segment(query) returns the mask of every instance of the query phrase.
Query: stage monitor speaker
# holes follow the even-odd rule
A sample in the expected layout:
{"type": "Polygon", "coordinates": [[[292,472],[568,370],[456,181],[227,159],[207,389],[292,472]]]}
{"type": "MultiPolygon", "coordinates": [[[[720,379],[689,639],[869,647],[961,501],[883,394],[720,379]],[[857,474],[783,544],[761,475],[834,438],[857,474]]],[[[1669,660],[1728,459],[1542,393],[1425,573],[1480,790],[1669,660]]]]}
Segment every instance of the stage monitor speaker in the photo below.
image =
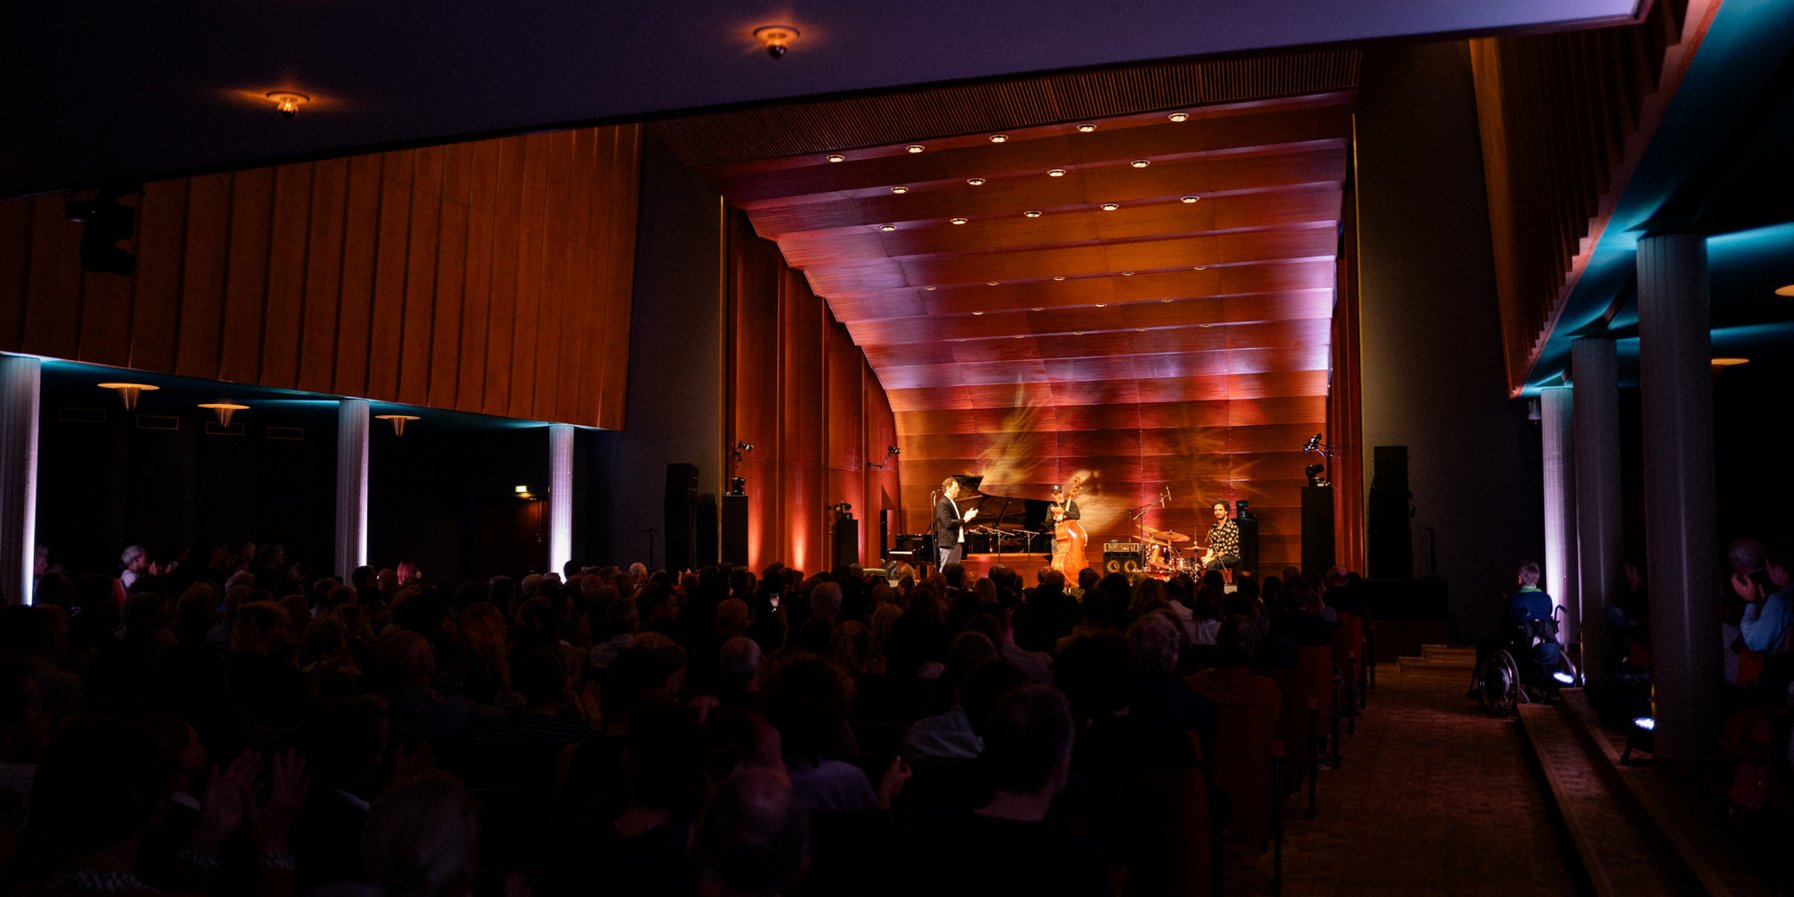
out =
{"type": "Polygon", "coordinates": [[[1303,571],[1313,574],[1322,574],[1336,563],[1334,551],[1334,499],[1332,486],[1304,486],[1302,490],[1301,553],[1303,571]]]}
{"type": "Polygon", "coordinates": [[[860,552],[859,522],[856,518],[841,516],[834,518],[832,537],[832,566],[837,567],[847,564],[861,564],[860,552]]]}
{"type": "Polygon", "coordinates": [[[1112,573],[1130,574],[1144,569],[1144,555],[1143,546],[1138,543],[1104,543],[1102,571],[1105,575],[1112,573]]]}
{"type": "Polygon", "coordinates": [[[696,527],[696,500],[698,481],[698,467],[688,463],[668,463],[666,480],[664,528],[666,551],[666,569],[678,571],[695,568],[695,546],[693,537],[696,527]]]}
{"type": "Polygon", "coordinates": [[[1239,534],[1239,561],[1235,568],[1235,572],[1248,571],[1254,576],[1258,576],[1259,558],[1259,522],[1258,517],[1248,514],[1234,518],[1239,534]]]}
{"type": "Polygon", "coordinates": [[[721,560],[725,563],[741,566],[748,565],[748,520],[749,500],[746,494],[726,494],[721,498],[722,520],[721,560]]]}

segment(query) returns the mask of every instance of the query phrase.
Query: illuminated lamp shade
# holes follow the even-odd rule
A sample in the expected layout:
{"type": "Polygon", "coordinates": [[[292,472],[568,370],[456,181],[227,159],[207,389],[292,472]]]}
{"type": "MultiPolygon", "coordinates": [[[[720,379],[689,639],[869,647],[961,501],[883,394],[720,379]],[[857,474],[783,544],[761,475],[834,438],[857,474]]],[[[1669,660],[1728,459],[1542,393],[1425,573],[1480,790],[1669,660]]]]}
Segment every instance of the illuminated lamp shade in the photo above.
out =
{"type": "Polygon", "coordinates": [[[896,185],[890,188],[891,193],[899,195],[906,194],[909,190],[908,186],[896,185]]]}
{"type": "Polygon", "coordinates": [[[1065,169],[1059,168],[1051,169],[1046,173],[1051,177],[1064,177],[1067,173],[1065,169]]]}
{"type": "Polygon", "coordinates": [[[790,46],[801,34],[800,30],[794,26],[774,24],[754,28],[753,35],[762,45],[772,59],[782,59],[786,54],[790,46]]]}
{"type": "Polygon", "coordinates": [[[845,162],[846,158],[843,154],[837,153],[830,153],[825,157],[827,162],[836,163],[845,162]]]}
{"type": "Polygon", "coordinates": [[[235,403],[202,403],[197,406],[214,412],[219,427],[229,427],[234,415],[238,411],[248,410],[249,406],[235,403]]]}
{"type": "Polygon", "coordinates": [[[1003,134],[994,134],[989,137],[989,142],[999,144],[1004,143],[1009,139],[1007,135],[1003,134]]]}
{"type": "Polygon", "coordinates": [[[1196,195],[1185,195],[1180,198],[1180,201],[1186,204],[1192,204],[1197,202],[1200,200],[1200,196],[1196,195]]]}
{"type": "Polygon", "coordinates": [[[958,225],[963,225],[968,223],[968,219],[963,217],[955,217],[950,220],[951,224],[958,225]]]}
{"type": "Polygon", "coordinates": [[[1171,122],[1180,123],[1188,120],[1189,116],[1187,112],[1178,111],[1169,114],[1167,117],[1171,122]]]}
{"type": "Polygon", "coordinates": [[[1776,295],[1786,297],[1794,297],[1794,284],[1789,284],[1778,288],[1774,291],[1776,295]]]}
{"type": "Polygon", "coordinates": [[[894,225],[886,224],[881,226],[880,230],[883,232],[892,232],[897,229],[894,225]]]}
{"type": "Polygon", "coordinates": [[[420,419],[417,415],[397,414],[375,415],[376,419],[390,421],[395,436],[402,437],[407,423],[420,419]]]}
{"type": "Polygon", "coordinates": [[[140,392],[159,390],[158,386],[147,384],[123,382],[107,382],[98,384],[100,388],[113,390],[117,392],[127,411],[134,411],[137,406],[140,392]]]}
{"type": "Polygon", "coordinates": [[[906,152],[913,154],[918,154],[924,151],[925,147],[920,144],[910,144],[905,147],[906,152]]]}
{"type": "Polygon", "coordinates": [[[1150,160],[1144,159],[1135,159],[1130,164],[1132,168],[1139,169],[1149,168],[1150,160]]]}
{"type": "Polygon", "coordinates": [[[1042,211],[1038,210],[1028,210],[1024,212],[1024,216],[1030,218],[1038,218],[1042,216],[1042,211]]]}
{"type": "Polygon", "coordinates": [[[282,90],[267,92],[266,97],[275,104],[276,110],[282,119],[296,119],[300,106],[310,102],[311,97],[305,94],[293,91],[282,90]]]}
{"type": "Polygon", "coordinates": [[[1114,211],[1119,209],[1120,207],[1118,203],[1110,202],[1106,202],[1101,204],[1100,208],[1104,211],[1114,211]]]}
{"type": "Polygon", "coordinates": [[[1093,123],[1081,123],[1076,126],[1076,130],[1081,133],[1091,133],[1097,129],[1097,125],[1093,123]]]}
{"type": "Polygon", "coordinates": [[[982,177],[972,177],[967,179],[966,184],[973,186],[981,186],[986,183],[986,179],[982,177]]]}
{"type": "Polygon", "coordinates": [[[1711,365],[1716,368],[1722,368],[1743,365],[1749,363],[1749,359],[1741,357],[1716,357],[1711,360],[1711,365]]]}

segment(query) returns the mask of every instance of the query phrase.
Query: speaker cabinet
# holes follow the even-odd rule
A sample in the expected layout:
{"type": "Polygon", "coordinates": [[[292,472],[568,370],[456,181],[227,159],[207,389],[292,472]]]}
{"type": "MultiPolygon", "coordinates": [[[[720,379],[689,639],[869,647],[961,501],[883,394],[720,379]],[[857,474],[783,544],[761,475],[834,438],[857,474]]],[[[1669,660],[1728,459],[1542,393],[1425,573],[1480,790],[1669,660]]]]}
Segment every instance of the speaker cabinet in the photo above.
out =
{"type": "Polygon", "coordinates": [[[1259,521],[1257,517],[1249,514],[1245,514],[1234,518],[1239,532],[1239,562],[1235,568],[1236,573],[1246,570],[1256,577],[1258,572],[1259,560],[1259,521]]]}
{"type": "Polygon", "coordinates": [[[695,504],[693,544],[695,549],[695,568],[717,564],[719,557],[718,529],[719,525],[717,497],[710,493],[702,493],[697,498],[695,504]]]}
{"type": "Polygon", "coordinates": [[[748,496],[744,494],[725,494],[721,500],[722,521],[721,560],[725,563],[740,566],[748,565],[748,496]]]}
{"type": "Polygon", "coordinates": [[[879,509],[878,536],[878,557],[881,561],[886,559],[891,548],[890,531],[891,513],[890,509],[879,509]]]}
{"type": "Polygon", "coordinates": [[[1336,564],[1334,552],[1334,495],[1332,486],[1304,486],[1302,490],[1301,545],[1302,568],[1306,572],[1319,575],[1336,564]]]}
{"type": "Polygon", "coordinates": [[[1408,487],[1406,446],[1375,446],[1374,451],[1374,474],[1366,504],[1367,526],[1367,573],[1372,579],[1406,579],[1412,577],[1413,565],[1411,522],[1411,494],[1408,487]]]}
{"type": "Polygon", "coordinates": [[[1112,573],[1132,574],[1144,569],[1144,555],[1143,546],[1138,543],[1104,543],[1103,550],[1102,572],[1106,575],[1112,573]]]}
{"type": "Polygon", "coordinates": [[[695,546],[693,537],[696,526],[696,500],[698,480],[697,466],[686,463],[670,463],[667,467],[664,524],[666,551],[666,569],[677,571],[695,568],[695,546]]]}
{"type": "Polygon", "coordinates": [[[860,553],[859,522],[856,518],[845,516],[836,516],[833,522],[832,543],[832,567],[838,567],[843,565],[861,563],[860,553]]]}

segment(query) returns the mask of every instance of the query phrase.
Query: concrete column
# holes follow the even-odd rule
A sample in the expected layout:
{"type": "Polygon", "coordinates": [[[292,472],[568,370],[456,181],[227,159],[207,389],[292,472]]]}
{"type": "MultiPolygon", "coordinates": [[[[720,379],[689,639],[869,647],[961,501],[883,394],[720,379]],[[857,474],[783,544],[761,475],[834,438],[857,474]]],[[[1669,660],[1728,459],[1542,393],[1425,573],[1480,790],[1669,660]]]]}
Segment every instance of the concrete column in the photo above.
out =
{"type": "Polygon", "coordinates": [[[1637,261],[1645,500],[1654,682],[1656,701],[1655,754],[1661,759],[1693,762],[1710,744],[1718,723],[1721,671],[1715,524],[1713,422],[1710,364],[1710,308],[1705,237],[1697,235],[1650,236],[1638,242],[1637,261]]]}
{"type": "Polygon", "coordinates": [[[549,510],[550,544],[549,569],[558,573],[571,558],[573,491],[574,427],[566,424],[554,424],[549,427],[550,464],[549,510]]]}
{"type": "Polygon", "coordinates": [[[1563,612],[1564,624],[1558,637],[1566,645],[1576,644],[1581,628],[1577,565],[1576,500],[1573,440],[1573,409],[1572,390],[1567,387],[1542,390],[1540,397],[1545,548],[1543,585],[1563,612]]]}
{"type": "Polygon", "coordinates": [[[1590,684],[1604,683],[1606,671],[1602,662],[1607,647],[1606,608],[1616,599],[1624,585],[1623,528],[1621,516],[1619,406],[1615,342],[1609,338],[1581,339],[1572,344],[1573,428],[1579,615],[1582,650],[1581,668],[1590,684]]]}
{"type": "Polygon", "coordinates": [[[335,552],[336,568],[345,581],[354,569],[367,563],[367,514],[368,502],[370,402],[365,399],[344,399],[339,404],[337,475],[337,527],[335,552]]]}
{"type": "Polygon", "coordinates": [[[41,384],[41,360],[33,356],[0,355],[0,596],[13,603],[27,604],[33,601],[37,465],[41,384]]]}

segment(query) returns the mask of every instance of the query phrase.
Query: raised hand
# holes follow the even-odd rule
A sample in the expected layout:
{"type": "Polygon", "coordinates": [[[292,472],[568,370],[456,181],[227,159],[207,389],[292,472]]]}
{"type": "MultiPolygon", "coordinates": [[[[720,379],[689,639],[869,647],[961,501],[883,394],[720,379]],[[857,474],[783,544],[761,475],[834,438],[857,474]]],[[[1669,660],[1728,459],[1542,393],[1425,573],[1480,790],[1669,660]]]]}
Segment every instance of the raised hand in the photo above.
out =
{"type": "Polygon", "coordinates": [[[310,777],[305,774],[305,761],[298,751],[290,749],[273,756],[271,761],[269,797],[260,807],[249,806],[248,811],[251,825],[262,853],[286,853],[288,832],[310,786],[310,777]]]}

